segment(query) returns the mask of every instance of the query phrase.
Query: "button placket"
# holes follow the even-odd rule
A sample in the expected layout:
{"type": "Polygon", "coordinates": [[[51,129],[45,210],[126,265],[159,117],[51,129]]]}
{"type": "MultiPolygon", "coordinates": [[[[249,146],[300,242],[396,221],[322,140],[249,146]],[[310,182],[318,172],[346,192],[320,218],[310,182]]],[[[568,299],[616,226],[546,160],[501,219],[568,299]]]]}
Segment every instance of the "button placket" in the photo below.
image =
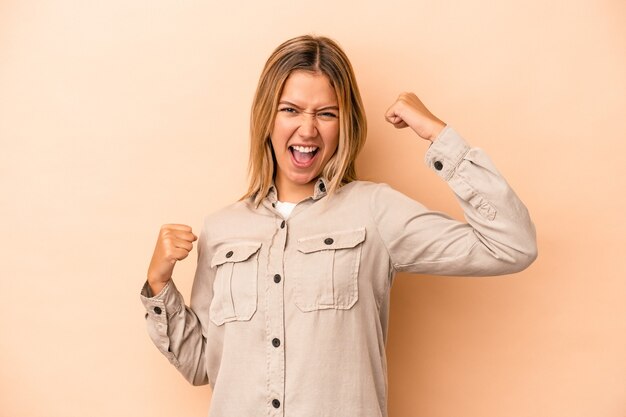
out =
{"type": "Polygon", "coordinates": [[[284,267],[283,263],[287,232],[287,223],[277,212],[276,223],[277,227],[276,233],[268,252],[268,274],[266,282],[267,292],[266,308],[267,348],[267,368],[268,404],[269,408],[268,415],[273,416],[282,416],[281,401],[284,401],[285,391],[285,382],[284,377],[285,373],[284,328],[284,278],[284,267]]]}

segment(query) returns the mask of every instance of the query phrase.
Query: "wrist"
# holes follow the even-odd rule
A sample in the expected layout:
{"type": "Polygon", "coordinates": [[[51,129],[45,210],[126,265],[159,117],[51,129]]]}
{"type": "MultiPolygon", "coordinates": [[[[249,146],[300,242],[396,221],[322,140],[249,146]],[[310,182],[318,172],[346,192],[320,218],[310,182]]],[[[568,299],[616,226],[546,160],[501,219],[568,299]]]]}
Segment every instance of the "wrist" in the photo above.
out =
{"type": "Polygon", "coordinates": [[[433,144],[435,141],[446,126],[446,123],[440,120],[439,120],[435,123],[435,127],[433,128],[433,132],[429,138],[427,139],[431,141],[433,144]]]}
{"type": "Polygon", "coordinates": [[[160,281],[152,280],[148,278],[147,282],[153,297],[159,294],[167,284],[169,282],[169,278],[167,281],[160,281]]]}

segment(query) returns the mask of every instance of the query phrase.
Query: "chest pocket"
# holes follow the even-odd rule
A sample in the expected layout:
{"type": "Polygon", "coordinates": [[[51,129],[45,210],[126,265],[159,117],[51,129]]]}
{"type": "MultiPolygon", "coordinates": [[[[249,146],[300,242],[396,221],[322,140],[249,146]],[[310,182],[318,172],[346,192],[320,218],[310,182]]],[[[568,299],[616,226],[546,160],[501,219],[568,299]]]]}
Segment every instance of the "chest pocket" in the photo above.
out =
{"type": "Polygon", "coordinates": [[[363,241],[365,240],[365,227],[353,230],[335,231],[302,238],[298,239],[294,277],[295,282],[294,295],[294,301],[297,307],[304,312],[326,309],[350,309],[358,299],[358,274],[363,241]]]}
{"type": "Polygon", "coordinates": [[[209,309],[209,316],[211,321],[218,326],[231,321],[243,321],[250,320],[257,308],[257,285],[258,253],[261,242],[245,242],[226,246],[216,252],[211,261],[211,267],[217,267],[216,274],[213,285],[213,297],[209,309]]]}

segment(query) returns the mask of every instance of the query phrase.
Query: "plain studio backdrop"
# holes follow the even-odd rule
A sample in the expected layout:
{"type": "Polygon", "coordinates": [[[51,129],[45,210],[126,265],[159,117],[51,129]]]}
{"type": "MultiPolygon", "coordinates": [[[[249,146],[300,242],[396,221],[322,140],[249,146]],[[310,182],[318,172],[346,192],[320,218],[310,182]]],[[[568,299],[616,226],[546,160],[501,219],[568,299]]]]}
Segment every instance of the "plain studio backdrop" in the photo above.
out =
{"type": "MultiPolygon", "coordinates": [[[[352,60],[365,103],[370,129],[367,144],[357,163],[361,179],[386,182],[429,207],[464,220],[452,191],[422,161],[429,143],[384,122],[383,113],[402,91],[414,91],[433,113],[452,126],[473,145],[485,149],[530,210],[538,231],[539,259],[524,272],[509,276],[471,278],[399,275],[393,287],[388,347],[390,417],[626,417],[626,232],[624,213],[626,130],[626,3],[620,0],[510,1],[293,2],[131,1],[0,1],[0,232],[1,245],[0,312],[0,415],[10,417],[205,416],[212,396],[209,386],[191,387],[152,344],[147,335],[139,293],[161,224],[184,223],[199,231],[203,216],[237,199],[245,191],[250,104],[262,66],[273,49],[284,40],[307,32],[336,38],[352,60]]],[[[188,301],[197,254],[196,249],[174,271],[176,282],[188,301]]]]}

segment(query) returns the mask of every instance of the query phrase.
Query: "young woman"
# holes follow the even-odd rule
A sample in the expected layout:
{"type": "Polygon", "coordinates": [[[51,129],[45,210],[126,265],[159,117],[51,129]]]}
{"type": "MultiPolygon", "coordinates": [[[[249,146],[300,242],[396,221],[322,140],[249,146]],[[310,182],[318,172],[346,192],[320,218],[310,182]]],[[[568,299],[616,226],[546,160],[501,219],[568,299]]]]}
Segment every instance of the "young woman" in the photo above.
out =
{"type": "Polygon", "coordinates": [[[325,37],[302,36],[283,43],[270,56],[260,77],[251,113],[250,186],[243,199],[205,218],[198,242],[198,260],[189,308],[171,278],[176,261],[186,258],[197,237],[187,225],[162,225],[141,297],[145,306],[149,336],[162,353],[193,385],[210,384],[213,392],[209,416],[378,417],[387,415],[387,372],[385,351],[391,286],[396,271],[443,275],[482,276],[514,273],[525,269],[537,256],[535,229],[525,206],[481,149],[471,147],[455,130],[430,113],[414,93],[402,93],[387,111],[385,119],[398,128],[410,127],[419,138],[432,142],[425,156],[426,164],[451,187],[463,209],[468,223],[459,222],[442,213],[432,211],[385,184],[356,180],[355,160],[366,138],[365,114],[350,61],[336,43],[325,37]]]}

